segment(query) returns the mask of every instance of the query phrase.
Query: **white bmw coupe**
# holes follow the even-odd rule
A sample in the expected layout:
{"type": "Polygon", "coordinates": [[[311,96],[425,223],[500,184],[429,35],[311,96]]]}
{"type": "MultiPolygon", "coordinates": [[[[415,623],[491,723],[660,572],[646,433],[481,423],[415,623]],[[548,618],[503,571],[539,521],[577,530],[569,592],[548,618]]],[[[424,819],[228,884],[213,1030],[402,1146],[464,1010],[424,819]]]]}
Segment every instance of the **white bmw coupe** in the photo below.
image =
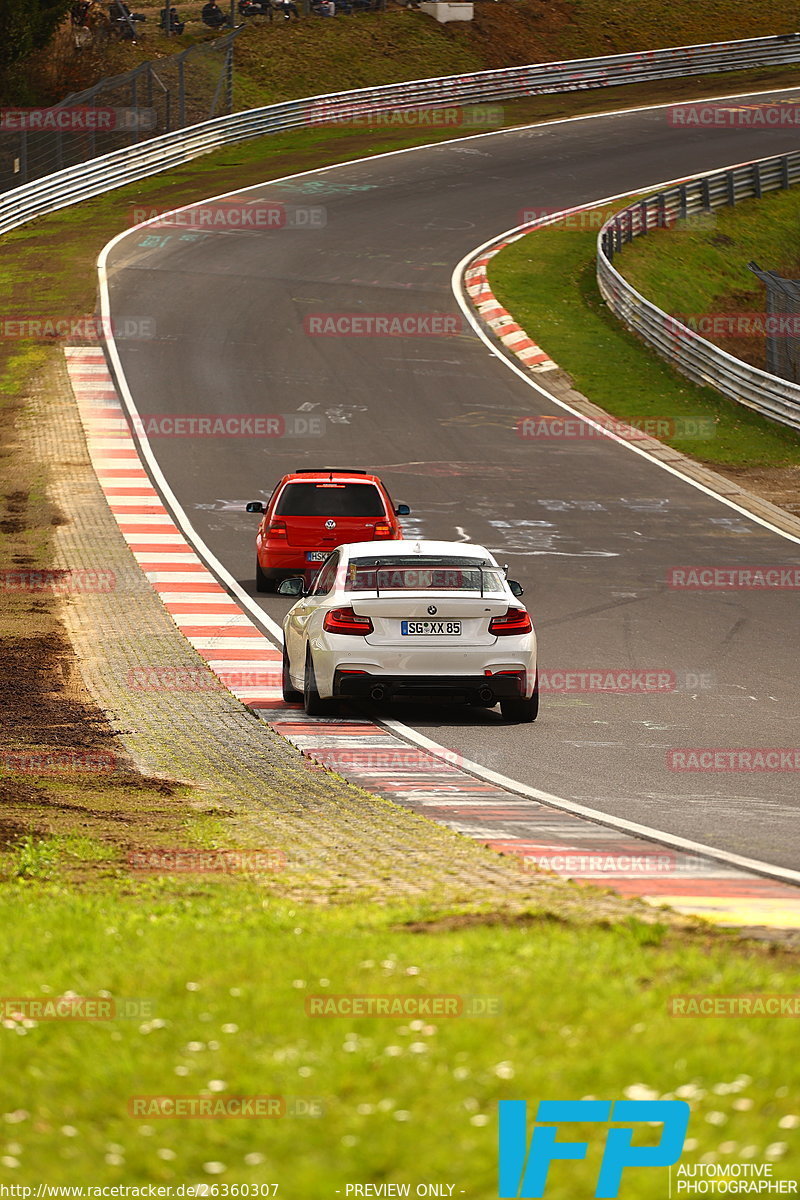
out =
{"type": "Polygon", "coordinates": [[[520,605],[521,585],[506,579],[504,570],[484,546],[450,542],[399,540],[377,545],[365,542],[341,545],[329,555],[309,591],[301,576],[281,581],[277,593],[298,598],[284,619],[283,694],[286,702],[303,702],[308,715],[322,715],[336,699],[359,698],[377,702],[403,696],[459,698],[486,709],[499,703],[506,721],[533,722],[538,712],[536,638],[528,611],[520,605]]]}

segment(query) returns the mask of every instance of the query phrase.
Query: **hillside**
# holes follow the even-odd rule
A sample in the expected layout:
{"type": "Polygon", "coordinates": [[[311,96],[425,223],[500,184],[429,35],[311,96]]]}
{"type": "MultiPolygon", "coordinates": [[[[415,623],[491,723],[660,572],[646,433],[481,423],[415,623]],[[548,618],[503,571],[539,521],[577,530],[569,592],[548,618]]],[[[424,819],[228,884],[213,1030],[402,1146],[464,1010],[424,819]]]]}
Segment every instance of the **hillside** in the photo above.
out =
{"type": "MultiPolygon", "coordinates": [[[[323,20],[313,17],[290,23],[256,18],[238,42],[236,57],[237,107],[358,86],[533,62],[615,53],[630,50],[789,32],[797,27],[796,6],[788,0],[767,0],[748,12],[747,28],[743,28],[741,5],[733,0],[716,0],[700,5],[688,0],[676,0],[667,8],[658,0],[638,0],[634,7],[610,0],[476,0],[474,22],[440,25],[428,16],[390,1],[387,12],[323,20]]],[[[112,42],[75,50],[68,25],[60,32],[53,45],[0,82],[0,100],[9,103],[43,103],[89,86],[100,78],[128,70],[145,59],[161,59],[195,43],[212,41],[215,36],[201,24],[199,0],[177,6],[188,27],[182,37],[169,39],[157,30],[158,4],[133,6],[148,17],[137,44],[112,42]]]]}

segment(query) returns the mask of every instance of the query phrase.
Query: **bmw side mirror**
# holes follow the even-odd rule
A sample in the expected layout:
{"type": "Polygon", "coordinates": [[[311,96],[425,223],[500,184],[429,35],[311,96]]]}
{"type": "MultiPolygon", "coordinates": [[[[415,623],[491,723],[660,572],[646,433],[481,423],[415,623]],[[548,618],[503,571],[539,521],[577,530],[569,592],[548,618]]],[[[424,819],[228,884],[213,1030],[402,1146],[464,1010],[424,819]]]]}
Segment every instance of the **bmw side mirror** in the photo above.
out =
{"type": "Polygon", "coordinates": [[[282,580],[277,587],[277,593],[281,595],[293,597],[301,597],[306,594],[304,578],[300,576],[296,576],[282,580]]]}
{"type": "Polygon", "coordinates": [[[410,515],[411,511],[409,504],[400,503],[395,508],[395,515],[402,516],[406,516],[410,515]]]}
{"type": "Polygon", "coordinates": [[[265,506],[262,501],[248,502],[246,508],[247,513],[254,513],[263,514],[265,511],[265,506]]]}
{"type": "Polygon", "coordinates": [[[518,581],[512,580],[508,580],[507,583],[510,590],[515,597],[522,597],[524,590],[522,586],[518,581]]]}

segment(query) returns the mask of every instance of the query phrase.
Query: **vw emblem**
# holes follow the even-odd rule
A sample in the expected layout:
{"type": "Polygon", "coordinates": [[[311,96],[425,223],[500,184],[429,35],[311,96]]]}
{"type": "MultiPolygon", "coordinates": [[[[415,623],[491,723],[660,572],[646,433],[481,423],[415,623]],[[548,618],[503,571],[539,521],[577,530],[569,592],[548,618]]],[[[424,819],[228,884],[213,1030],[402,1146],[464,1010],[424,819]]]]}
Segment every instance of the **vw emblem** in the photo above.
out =
{"type": "Polygon", "coordinates": [[[429,605],[427,609],[428,614],[432,616],[437,614],[437,607],[433,605],[429,605]]]}
{"type": "Polygon", "coordinates": [[[336,521],[330,519],[325,522],[325,529],[335,529],[336,525],[336,521]]]}

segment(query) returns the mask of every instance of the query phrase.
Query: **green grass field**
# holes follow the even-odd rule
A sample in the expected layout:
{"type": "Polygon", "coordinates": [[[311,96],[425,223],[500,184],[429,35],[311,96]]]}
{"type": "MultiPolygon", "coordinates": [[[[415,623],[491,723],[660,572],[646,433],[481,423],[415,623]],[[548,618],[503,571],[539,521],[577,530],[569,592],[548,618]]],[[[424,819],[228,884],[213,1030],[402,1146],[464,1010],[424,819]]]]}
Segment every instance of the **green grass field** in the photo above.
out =
{"type": "MultiPolygon", "coordinates": [[[[110,996],[136,1015],[96,1021],[3,1021],[3,1076],[0,1106],[0,1180],[5,1183],[278,1183],[280,1197],[325,1197],[353,1182],[447,1182],[481,1200],[496,1196],[497,1103],[499,1099],[684,1097],[693,1107],[685,1161],[749,1158],[774,1162],[776,1177],[791,1177],[788,1124],[796,1112],[795,1031],[792,1020],[669,1017],[669,996],[684,993],[792,992],[798,985],[791,959],[734,949],[726,938],[678,935],[636,923],[579,929],[551,920],[433,924],[428,932],[407,930],[423,916],[416,907],[302,907],[263,897],[256,884],[162,881],[81,895],[53,884],[16,883],[0,890],[0,928],[6,997],[110,996]],[[491,1015],[401,1018],[308,1016],[309,997],[343,995],[479,997],[491,1015]],[[142,1119],[128,1115],[131,1096],[281,1096],[288,1112],[278,1119],[142,1119]]],[[[592,1152],[585,1163],[554,1167],[548,1194],[559,1200],[592,1194],[600,1147],[588,1126],[592,1152]]],[[[642,1200],[666,1196],[666,1170],[631,1172],[621,1195],[642,1200]]]]}
{"type": "MultiPolygon", "coordinates": [[[[759,200],[743,201],[735,207],[717,209],[710,218],[704,218],[704,228],[676,227],[681,252],[678,258],[670,250],[675,244],[665,229],[633,241],[617,259],[617,266],[636,288],[668,312],[696,317],[705,314],[765,313],[765,288],[747,265],[750,260],[791,280],[800,275],[800,247],[796,233],[800,211],[800,190],[794,189],[769,193],[759,200]]],[[[712,328],[708,338],[764,370],[765,366],[765,339],[716,336],[712,328]]]]}

